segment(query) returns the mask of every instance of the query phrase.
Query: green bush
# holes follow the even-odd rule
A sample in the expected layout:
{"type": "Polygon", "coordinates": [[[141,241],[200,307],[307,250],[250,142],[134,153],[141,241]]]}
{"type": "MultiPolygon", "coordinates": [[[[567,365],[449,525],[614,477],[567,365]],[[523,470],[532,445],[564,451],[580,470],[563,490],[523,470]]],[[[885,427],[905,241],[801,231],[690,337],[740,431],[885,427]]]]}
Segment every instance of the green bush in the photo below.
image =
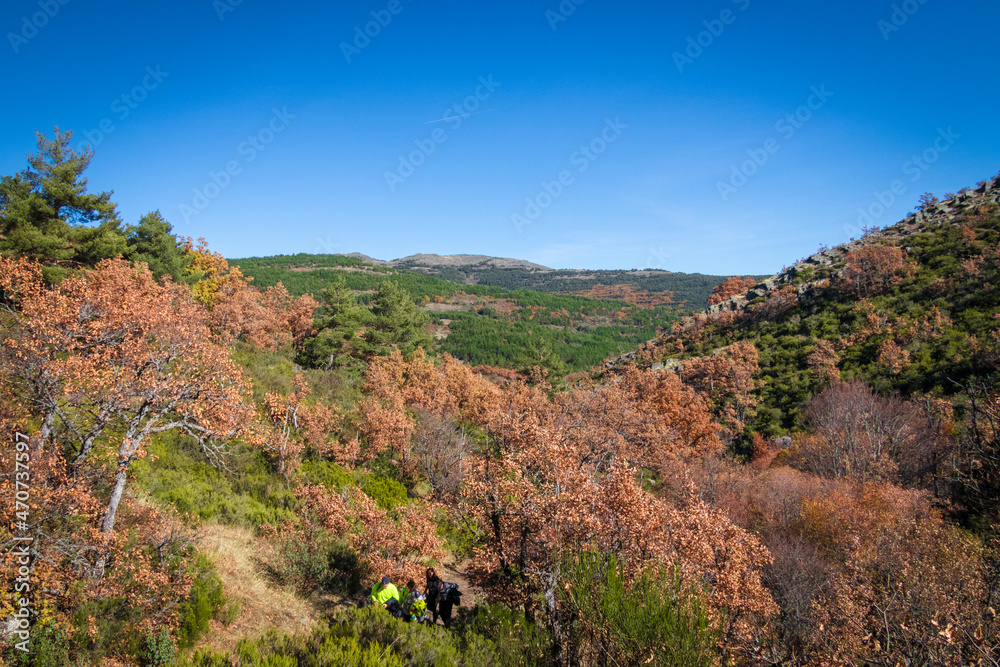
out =
{"type": "Polygon", "coordinates": [[[144,667],[159,667],[173,664],[176,658],[177,648],[168,630],[164,628],[160,633],[154,635],[151,631],[147,632],[144,645],[139,653],[140,664],[144,667]]]}
{"type": "Polygon", "coordinates": [[[476,548],[482,545],[483,541],[482,535],[477,529],[474,523],[452,515],[448,512],[442,511],[442,516],[438,518],[437,534],[446,540],[446,548],[456,559],[463,560],[472,556],[476,548]]]}
{"type": "Polygon", "coordinates": [[[670,666],[715,665],[718,634],[709,624],[705,608],[697,592],[684,589],[675,575],[661,569],[646,570],[630,585],[623,566],[612,556],[584,552],[567,555],[561,562],[561,581],[557,587],[560,603],[558,618],[564,637],[563,650],[570,662],[587,663],[599,658],[608,664],[670,666]]]}
{"type": "Polygon", "coordinates": [[[406,487],[400,482],[389,477],[371,476],[361,486],[364,493],[377,503],[380,508],[387,511],[408,504],[408,496],[406,487]]]}
{"type": "Polygon", "coordinates": [[[71,664],[69,652],[70,642],[64,628],[50,621],[31,627],[26,652],[14,648],[13,644],[6,646],[3,655],[10,667],[67,667],[71,664]]]}
{"type": "Polygon", "coordinates": [[[178,667],[312,667],[332,665],[371,667],[387,665],[391,667],[425,666],[446,667],[490,667],[509,664],[501,659],[493,642],[473,632],[452,632],[442,627],[407,623],[392,617],[379,607],[344,611],[329,629],[318,629],[310,635],[285,636],[273,630],[256,640],[241,640],[233,657],[203,650],[178,661],[178,667]]]}
{"type": "Polygon", "coordinates": [[[222,582],[216,574],[214,566],[207,556],[198,552],[195,563],[198,573],[192,585],[188,598],[180,602],[177,610],[180,623],[175,633],[178,647],[183,649],[193,646],[196,640],[208,630],[210,620],[226,610],[226,601],[222,582]]]}
{"type": "Polygon", "coordinates": [[[319,530],[311,536],[295,533],[280,539],[276,547],[277,561],[269,566],[271,576],[280,584],[293,586],[302,596],[317,592],[351,595],[361,590],[361,582],[366,573],[358,555],[344,541],[325,531],[319,530]]]}
{"type": "Polygon", "coordinates": [[[209,465],[196,440],[172,430],[151,441],[147,449],[152,456],[136,462],[133,466],[137,486],[162,505],[172,505],[179,513],[204,521],[214,521],[228,525],[255,527],[265,524],[277,525],[294,518],[295,499],[260,453],[243,450],[236,453],[229,465],[240,473],[232,476],[223,473],[209,465]]]}
{"type": "Polygon", "coordinates": [[[453,633],[442,626],[435,625],[429,626],[406,622],[392,617],[380,608],[369,607],[364,609],[355,609],[341,616],[329,631],[331,635],[354,640],[361,646],[378,645],[391,647],[392,653],[402,658],[405,665],[429,665],[447,667],[454,665],[485,666],[500,664],[494,643],[475,633],[453,633]]]}
{"type": "Polygon", "coordinates": [[[322,460],[304,461],[300,467],[299,474],[302,480],[310,484],[320,484],[332,490],[339,490],[343,488],[355,486],[354,478],[345,468],[333,462],[322,460]]]}
{"type": "Polygon", "coordinates": [[[458,632],[479,635],[491,641],[495,646],[500,665],[512,667],[542,667],[553,663],[553,644],[551,631],[528,620],[524,613],[498,604],[478,604],[472,608],[460,608],[455,628],[458,632]]]}

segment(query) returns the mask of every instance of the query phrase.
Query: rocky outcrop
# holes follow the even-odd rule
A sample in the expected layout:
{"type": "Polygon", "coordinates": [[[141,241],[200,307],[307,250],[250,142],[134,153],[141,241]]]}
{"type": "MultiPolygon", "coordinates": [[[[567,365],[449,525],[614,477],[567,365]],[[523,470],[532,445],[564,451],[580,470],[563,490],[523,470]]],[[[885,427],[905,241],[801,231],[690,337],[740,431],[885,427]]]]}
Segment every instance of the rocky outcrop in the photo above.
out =
{"type": "MultiPolygon", "coordinates": [[[[1000,204],[1000,176],[983,183],[974,189],[968,189],[949,199],[927,206],[895,224],[832,248],[825,248],[752,287],[744,294],[735,296],[719,304],[709,306],[703,313],[714,314],[728,311],[737,312],[744,310],[749,303],[758,298],[766,297],[775,290],[793,283],[807,269],[817,270],[827,268],[838,274],[849,252],[868,245],[887,244],[906,247],[906,238],[941,224],[954,224],[958,217],[975,212],[978,207],[988,204],[1000,204]]],[[[797,283],[797,290],[800,297],[808,298],[817,288],[820,281],[806,281],[797,283]]]]}

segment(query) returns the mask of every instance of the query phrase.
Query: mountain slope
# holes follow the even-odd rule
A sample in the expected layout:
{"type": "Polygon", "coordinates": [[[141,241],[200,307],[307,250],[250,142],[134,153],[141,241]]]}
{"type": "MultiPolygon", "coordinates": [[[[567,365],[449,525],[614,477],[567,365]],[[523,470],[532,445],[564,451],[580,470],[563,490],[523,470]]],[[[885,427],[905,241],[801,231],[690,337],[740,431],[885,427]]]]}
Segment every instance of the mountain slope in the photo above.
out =
{"type": "Polygon", "coordinates": [[[753,392],[760,405],[745,432],[772,437],[802,428],[803,404],[836,379],[861,379],[881,393],[899,392],[905,396],[948,399],[961,414],[972,386],[986,387],[997,366],[1000,337],[997,327],[1000,312],[1000,181],[1000,177],[942,202],[932,204],[898,223],[841,246],[824,250],[684,321],[636,352],[608,364],[609,372],[616,373],[626,364],[678,368],[687,360],[714,355],[739,342],[753,343],[759,355],[759,387],[753,392]]]}

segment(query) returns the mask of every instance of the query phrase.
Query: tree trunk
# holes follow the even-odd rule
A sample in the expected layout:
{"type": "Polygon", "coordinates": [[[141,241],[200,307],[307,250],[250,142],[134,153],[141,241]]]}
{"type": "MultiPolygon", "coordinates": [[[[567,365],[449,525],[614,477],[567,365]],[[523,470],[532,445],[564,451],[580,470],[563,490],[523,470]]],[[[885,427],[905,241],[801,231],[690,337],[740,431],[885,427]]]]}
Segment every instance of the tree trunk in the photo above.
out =
{"type": "Polygon", "coordinates": [[[113,531],[117,509],[121,500],[127,480],[127,470],[130,461],[128,457],[123,457],[119,456],[118,467],[115,477],[115,485],[111,495],[105,515],[102,521],[101,529],[105,536],[110,537],[113,531]]]}
{"type": "Polygon", "coordinates": [[[40,429],[38,443],[35,453],[36,458],[41,455],[45,447],[45,443],[51,440],[56,413],[53,408],[52,410],[46,410],[40,429]]]}

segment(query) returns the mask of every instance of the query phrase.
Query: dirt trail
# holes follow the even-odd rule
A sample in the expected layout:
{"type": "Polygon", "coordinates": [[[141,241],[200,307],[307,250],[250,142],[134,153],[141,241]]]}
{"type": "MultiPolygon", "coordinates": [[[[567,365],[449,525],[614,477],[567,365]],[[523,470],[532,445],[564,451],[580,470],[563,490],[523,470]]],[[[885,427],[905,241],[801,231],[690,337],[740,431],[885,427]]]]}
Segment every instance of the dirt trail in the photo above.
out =
{"type": "Polygon", "coordinates": [[[444,562],[440,568],[440,576],[444,581],[458,584],[459,589],[462,593],[461,602],[462,606],[473,607],[477,600],[482,599],[483,595],[482,591],[470,583],[466,576],[468,561],[460,563],[450,562],[444,562]]]}
{"type": "Polygon", "coordinates": [[[314,606],[291,592],[274,587],[267,581],[258,564],[261,554],[257,552],[263,545],[248,529],[210,524],[202,529],[202,548],[212,557],[230,603],[239,604],[239,612],[229,625],[213,620],[208,634],[198,642],[198,646],[207,646],[219,651],[233,651],[240,637],[255,637],[271,626],[283,632],[291,634],[309,629],[318,617],[314,606]]]}

